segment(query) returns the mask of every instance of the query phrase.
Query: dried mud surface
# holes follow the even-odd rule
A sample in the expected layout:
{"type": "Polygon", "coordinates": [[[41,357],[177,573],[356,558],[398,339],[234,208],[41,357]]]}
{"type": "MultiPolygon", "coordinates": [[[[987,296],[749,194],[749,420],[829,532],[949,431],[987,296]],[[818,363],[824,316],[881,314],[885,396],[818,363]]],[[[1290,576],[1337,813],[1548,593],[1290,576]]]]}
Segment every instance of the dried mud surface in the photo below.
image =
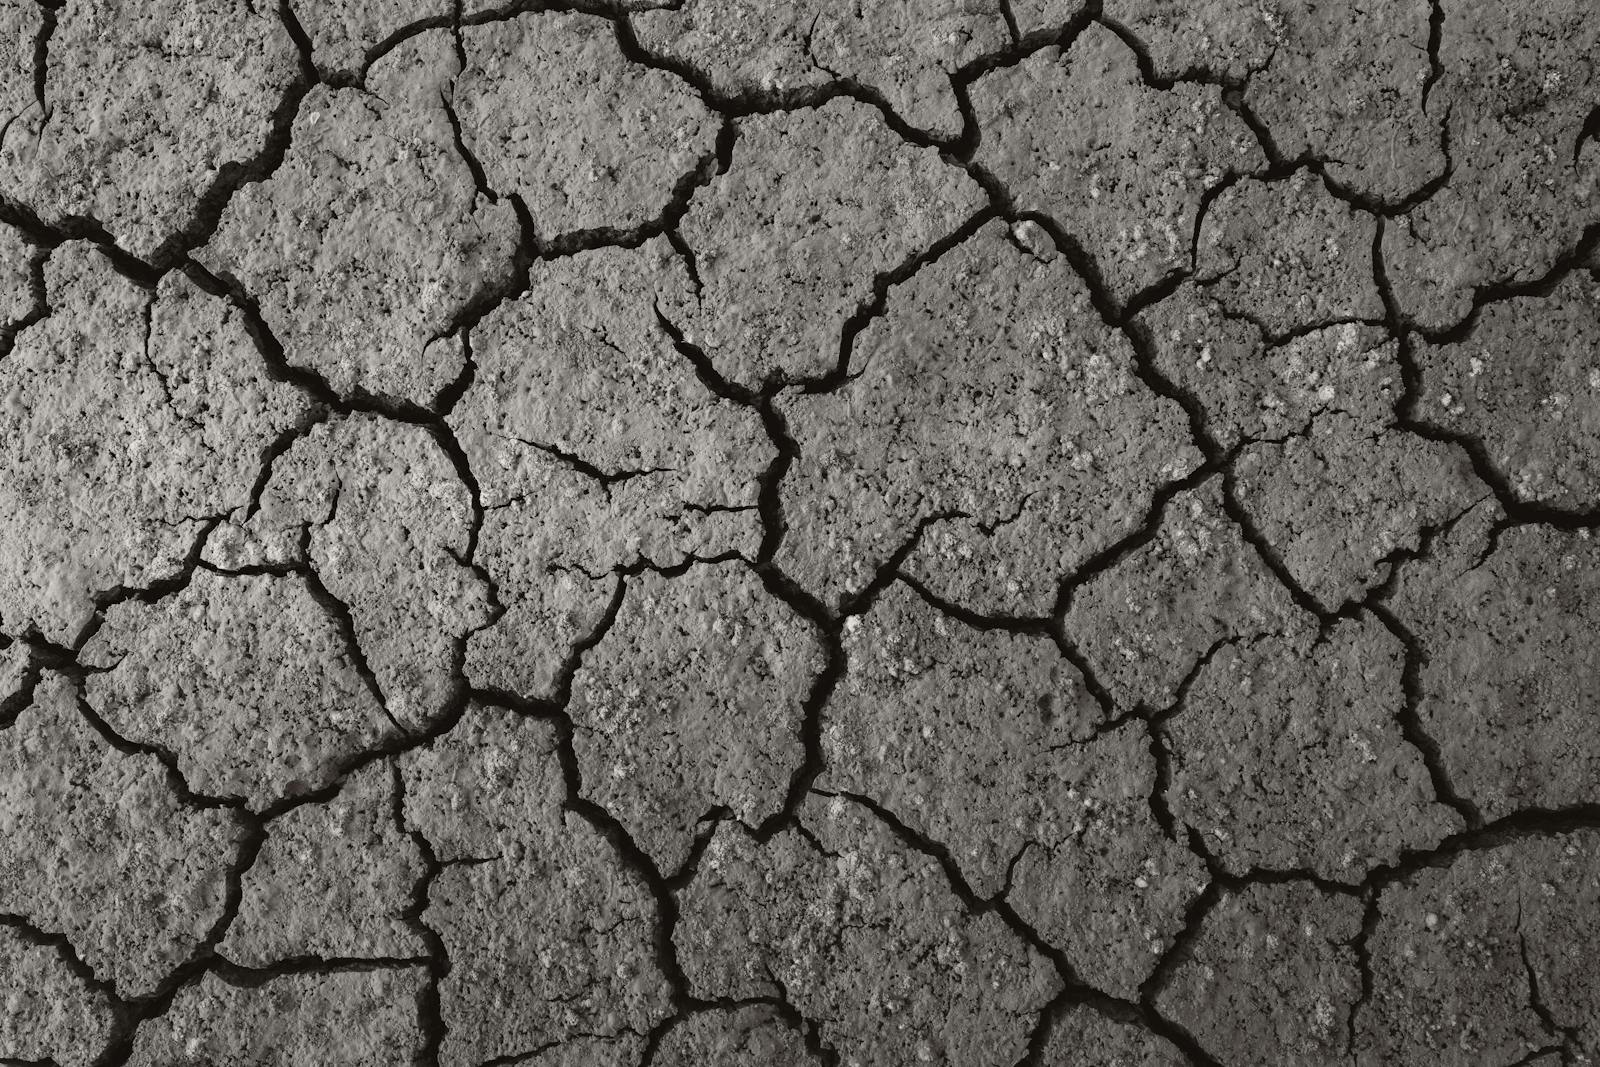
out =
{"type": "Polygon", "coordinates": [[[0,1064],[4,1067],[912,1067],[1574,1067],[1600,1055],[1600,211],[1600,11],[1588,0],[1196,0],[141,0],[0,0],[0,1064]]]}

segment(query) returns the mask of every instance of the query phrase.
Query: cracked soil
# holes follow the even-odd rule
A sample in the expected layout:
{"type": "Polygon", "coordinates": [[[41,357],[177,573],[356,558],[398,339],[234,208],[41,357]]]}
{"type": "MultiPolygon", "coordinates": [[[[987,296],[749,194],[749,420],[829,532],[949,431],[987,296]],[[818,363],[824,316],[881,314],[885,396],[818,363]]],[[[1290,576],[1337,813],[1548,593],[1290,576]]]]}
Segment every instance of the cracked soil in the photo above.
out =
{"type": "Polygon", "coordinates": [[[1600,1058],[1600,6],[1579,0],[0,0],[0,1064],[16,1067],[912,1067],[1573,1067],[1600,1058]]]}

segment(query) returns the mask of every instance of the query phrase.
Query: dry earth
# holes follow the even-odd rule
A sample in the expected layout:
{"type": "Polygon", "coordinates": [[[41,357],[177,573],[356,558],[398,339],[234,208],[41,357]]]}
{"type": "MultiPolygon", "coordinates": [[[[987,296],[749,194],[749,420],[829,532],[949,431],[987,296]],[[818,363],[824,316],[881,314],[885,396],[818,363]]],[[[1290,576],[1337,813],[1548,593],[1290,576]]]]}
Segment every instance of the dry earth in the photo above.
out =
{"type": "Polygon", "coordinates": [[[1283,1067],[1571,1067],[1600,1051],[1600,8],[1591,0],[569,0],[0,0],[0,1064],[40,1067],[646,1067],[1283,1067]]]}

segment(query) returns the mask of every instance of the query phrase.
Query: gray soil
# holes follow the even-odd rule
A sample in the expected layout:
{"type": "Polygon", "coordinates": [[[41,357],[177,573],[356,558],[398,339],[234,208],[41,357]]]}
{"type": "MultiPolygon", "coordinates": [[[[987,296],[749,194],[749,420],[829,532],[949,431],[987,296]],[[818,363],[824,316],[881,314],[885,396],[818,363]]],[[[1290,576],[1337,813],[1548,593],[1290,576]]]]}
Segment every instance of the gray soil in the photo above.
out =
{"type": "Polygon", "coordinates": [[[1600,1060],[1600,9],[1592,0],[85,0],[0,0],[0,1067],[1584,1067],[1600,1060]]]}

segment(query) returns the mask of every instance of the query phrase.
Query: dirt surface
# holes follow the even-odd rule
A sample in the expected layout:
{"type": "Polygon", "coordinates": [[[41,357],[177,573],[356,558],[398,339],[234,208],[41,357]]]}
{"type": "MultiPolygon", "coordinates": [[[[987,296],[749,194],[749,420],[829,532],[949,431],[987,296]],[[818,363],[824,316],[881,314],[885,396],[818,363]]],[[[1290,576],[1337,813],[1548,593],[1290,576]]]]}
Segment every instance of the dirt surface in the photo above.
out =
{"type": "Polygon", "coordinates": [[[0,0],[0,1067],[1579,1067],[1600,1062],[1600,12],[1591,0],[792,0],[0,0]]]}

